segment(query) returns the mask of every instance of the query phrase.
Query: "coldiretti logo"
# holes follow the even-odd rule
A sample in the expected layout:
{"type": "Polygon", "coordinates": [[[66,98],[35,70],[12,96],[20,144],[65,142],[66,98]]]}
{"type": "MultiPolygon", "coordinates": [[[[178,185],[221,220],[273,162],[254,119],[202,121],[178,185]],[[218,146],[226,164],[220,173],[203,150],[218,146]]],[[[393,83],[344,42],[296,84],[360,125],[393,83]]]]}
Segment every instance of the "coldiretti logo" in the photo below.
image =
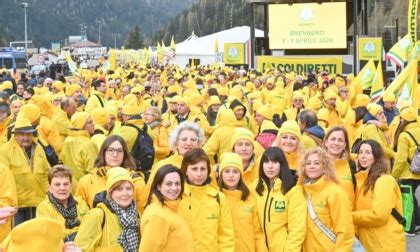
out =
{"type": "Polygon", "coordinates": [[[304,7],[301,11],[299,17],[301,21],[306,22],[314,20],[315,17],[314,16],[313,10],[309,7],[304,7]]]}
{"type": "Polygon", "coordinates": [[[346,176],[342,176],[341,179],[343,180],[352,181],[353,180],[351,175],[344,175],[346,176]]]}
{"type": "Polygon", "coordinates": [[[364,52],[369,53],[375,53],[376,49],[375,45],[371,42],[367,42],[364,47],[364,52]]]}
{"type": "Polygon", "coordinates": [[[218,219],[218,215],[217,217],[216,213],[210,213],[210,215],[206,218],[209,219],[218,219]]]}
{"type": "Polygon", "coordinates": [[[327,205],[323,202],[317,202],[319,203],[315,203],[315,206],[319,208],[323,208],[327,205]]]}
{"type": "Polygon", "coordinates": [[[275,201],[274,208],[275,212],[281,212],[285,211],[285,202],[283,201],[275,201]]]}
{"type": "Polygon", "coordinates": [[[252,213],[253,209],[252,207],[246,207],[245,209],[244,207],[244,212],[247,213],[252,213]]]}

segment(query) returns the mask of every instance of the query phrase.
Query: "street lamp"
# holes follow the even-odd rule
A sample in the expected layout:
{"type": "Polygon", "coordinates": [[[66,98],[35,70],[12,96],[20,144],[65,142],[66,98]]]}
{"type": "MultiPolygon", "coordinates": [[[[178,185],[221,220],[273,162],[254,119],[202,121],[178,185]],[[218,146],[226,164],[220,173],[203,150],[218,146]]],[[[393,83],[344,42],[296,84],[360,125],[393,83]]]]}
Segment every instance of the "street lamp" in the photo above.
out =
{"type": "Polygon", "coordinates": [[[113,33],[114,39],[114,49],[116,49],[116,43],[117,35],[119,34],[113,33]]]}
{"type": "Polygon", "coordinates": [[[25,37],[25,58],[27,54],[27,12],[26,10],[28,6],[28,3],[22,3],[21,2],[20,7],[24,9],[24,21],[25,37]]]}
{"type": "Polygon", "coordinates": [[[99,33],[98,40],[98,44],[101,44],[101,26],[102,22],[103,21],[99,20],[97,22],[99,26],[99,30],[98,28],[99,33]]]}

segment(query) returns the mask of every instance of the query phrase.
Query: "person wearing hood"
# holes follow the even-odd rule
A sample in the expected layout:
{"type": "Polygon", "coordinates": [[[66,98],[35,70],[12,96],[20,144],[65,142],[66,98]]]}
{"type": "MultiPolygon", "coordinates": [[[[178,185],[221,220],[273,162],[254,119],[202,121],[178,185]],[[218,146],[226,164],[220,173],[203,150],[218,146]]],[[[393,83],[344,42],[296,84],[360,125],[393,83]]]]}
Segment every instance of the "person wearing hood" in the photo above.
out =
{"type": "Polygon", "coordinates": [[[306,195],[306,199],[308,206],[308,212],[306,220],[306,226],[307,228],[305,240],[303,244],[303,251],[352,251],[354,236],[354,228],[351,215],[352,209],[350,202],[344,189],[339,186],[339,179],[335,173],[333,164],[324,150],[319,147],[317,147],[306,152],[302,158],[299,167],[299,183],[303,188],[306,195]],[[332,234],[328,235],[316,222],[321,222],[332,234]]]}
{"type": "Polygon", "coordinates": [[[75,244],[79,246],[84,251],[114,251],[118,252],[129,251],[138,251],[140,243],[140,215],[136,207],[134,186],[132,177],[127,169],[120,167],[114,167],[107,172],[106,191],[100,192],[96,196],[94,207],[86,215],[79,229],[75,239],[75,244]]]}
{"type": "Polygon", "coordinates": [[[216,124],[216,119],[218,115],[219,110],[221,105],[221,102],[218,96],[212,95],[214,96],[210,96],[207,106],[208,106],[206,114],[207,121],[208,121],[210,126],[214,127],[216,124]]]}
{"type": "Polygon", "coordinates": [[[181,252],[190,252],[194,251],[193,240],[192,234],[187,223],[178,212],[180,205],[180,201],[184,191],[184,177],[180,169],[172,165],[165,165],[157,172],[151,187],[151,192],[149,196],[147,206],[141,220],[141,233],[142,237],[139,252],[158,252],[162,251],[181,252]]]}
{"type": "Polygon", "coordinates": [[[295,91],[293,92],[292,101],[292,107],[285,109],[281,118],[282,122],[284,122],[290,120],[297,120],[297,116],[301,110],[305,108],[304,103],[305,105],[305,96],[299,91],[295,91]]]}
{"type": "Polygon", "coordinates": [[[105,81],[103,80],[98,79],[93,82],[94,91],[87,101],[85,109],[85,111],[89,113],[95,108],[101,107],[104,108],[106,104],[106,100],[104,96],[106,92],[107,87],[105,81]]]}
{"type": "Polygon", "coordinates": [[[91,173],[98,150],[96,144],[89,138],[94,131],[94,125],[91,116],[86,112],[76,112],[71,118],[72,127],[70,130],[69,135],[64,141],[62,150],[60,154],[60,160],[62,160],[64,165],[70,168],[73,172],[72,193],[75,193],[78,182],[84,175],[91,173]]]}
{"type": "Polygon", "coordinates": [[[39,204],[36,210],[36,214],[37,218],[42,217],[48,217],[61,222],[65,226],[65,230],[63,236],[64,241],[73,241],[83,218],[89,209],[85,202],[81,199],[77,197],[73,197],[71,193],[72,173],[70,169],[61,165],[56,165],[49,170],[48,175],[48,181],[49,185],[48,187],[47,198],[39,204]]]}
{"type": "Polygon", "coordinates": [[[231,213],[227,204],[226,198],[224,194],[210,184],[212,180],[210,176],[212,172],[209,160],[205,152],[201,149],[194,149],[185,153],[181,166],[181,169],[186,178],[185,188],[180,205],[179,210],[180,215],[185,219],[192,233],[194,246],[195,251],[211,252],[215,251],[226,252],[235,252],[235,239],[231,213]]]}
{"type": "Polygon", "coordinates": [[[36,212],[36,208],[40,202],[44,199],[48,184],[47,175],[50,166],[43,149],[34,139],[34,134],[36,134],[36,130],[27,118],[23,117],[18,117],[12,131],[13,135],[9,141],[0,147],[0,163],[6,166],[13,174],[16,185],[18,202],[17,206],[19,207],[18,211],[14,218],[14,225],[17,225],[35,217],[36,212]]]}
{"type": "Polygon", "coordinates": [[[98,149],[100,148],[103,142],[106,138],[110,134],[112,129],[111,126],[112,126],[110,122],[111,112],[106,108],[94,108],[90,113],[91,116],[94,123],[95,130],[91,137],[91,140],[96,144],[98,149]]]}
{"type": "Polygon", "coordinates": [[[383,105],[382,105],[386,119],[388,125],[390,125],[393,120],[398,114],[398,110],[396,107],[397,100],[394,94],[389,92],[387,92],[383,95],[382,99],[383,105]]]}
{"type": "Polygon", "coordinates": [[[257,211],[256,199],[251,195],[248,187],[242,179],[243,168],[242,159],[237,153],[226,152],[221,157],[219,168],[218,185],[220,189],[226,196],[227,202],[232,214],[235,237],[235,251],[242,252],[265,252],[267,249],[265,244],[263,232],[259,222],[257,211]]]}
{"type": "Polygon", "coordinates": [[[247,107],[241,102],[237,99],[235,99],[230,103],[229,107],[234,113],[236,118],[239,123],[238,125],[245,128],[252,129],[251,121],[248,115],[247,114],[247,107]]]}
{"type": "Polygon", "coordinates": [[[324,130],[318,124],[318,120],[316,114],[310,110],[307,109],[302,111],[298,115],[298,123],[300,128],[302,132],[302,143],[305,150],[306,150],[321,146],[324,138],[325,134],[324,130]]]}
{"type": "Polygon", "coordinates": [[[251,186],[251,192],[257,202],[257,210],[260,224],[263,229],[266,246],[270,252],[285,251],[291,251],[300,252],[306,235],[306,224],[304,220],[306,219],[306,203],[301,185],[296,185],[296,180],[287,163],[287,160],[282,150],[277,147],[269,147],[263,154],[259,166],[259,177],[251,186]]]}
{"type": "Polygon", "coordinates": [[[342,120],[340,114],[337,109],[337,105],[336,103],[337,99],[337,95],[336,90],[335,92],[333,88],[329,88],[324,91],[324,106],[329,112],[329,125],[330,127],[337,126],[342,124],[342,120]]]}
{"type": "Polygon", "coordinates": [[[165,158],[169,155],[170,151],[168,141],[168,135],[167,130],[162,124],[162,120],[161,113],[158,107],[152,106],[146,109],[143,115],[145,122],[152,131],[153,133],[153,143],[155,154],[154,164],[165,158]]]}
{"type": "Polygon", "coordinates": [[[224,152],[231,151],[231,146],[232,132],[238,127],[240,127],[240,123],[235,116],[234,112],[230,109],[221,109],[219,113],[220,122],[215,130],[204,146],[203,148],[208,156],[212,164],[217,163],[217,161],[221,156],[224,152]]]}

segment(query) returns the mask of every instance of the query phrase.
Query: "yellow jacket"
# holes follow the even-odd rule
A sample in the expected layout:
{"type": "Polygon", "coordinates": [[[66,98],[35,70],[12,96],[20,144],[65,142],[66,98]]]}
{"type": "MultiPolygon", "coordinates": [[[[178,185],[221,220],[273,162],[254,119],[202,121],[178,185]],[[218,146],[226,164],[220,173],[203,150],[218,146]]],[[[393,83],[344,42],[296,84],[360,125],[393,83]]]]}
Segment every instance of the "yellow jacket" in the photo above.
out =
{"type": "Polygon", "coordinates": [[[288,162],[289,168],[289,169],[297,171],[297,170],[299,166],[299,159],[298,150],[295,150],[297,151],[287,154],[288,153],[284,153],[288,162]]]}
{"type": "Polygon", "coordinates": [[[386,135],[385,132],[373,124],[368,124],[363,128],[362,135],[362,140],[369,139],[377,141],[382,147],[384,151],[386,158],[389,159],[394,158],[395,153],[392,149],[390,141],[390,139],[388,140],[386,135]]]}
{"type": "Polygon", "coordinates": [[[165,201],[165,205],[161,204],[155,196],[152,203],[146,207],[141,219],[141,233],[140,252],[193,252],[194,250],[192,235],[188,225],[178,212],[179,201],[165,201]]]}
{"type": "Polygon", "coordinates": [[[168,140],[168,135],[167,131],[165,127],[161,125],[159,125],[152,129],[153,139],[153,144],[155,152],[155,159],[154,163],[156,163],[165,158],[169,155],[170,152],[168,140]]]}
{"type": "Polygon", "coordinates": [[[222,191],[226,196],[227,202],[232,214],[233,223],[235,236],[235,251],[242,252],[261,252],[268,251],[265,244],[263,232],[258,219],[256,200],[253,196],[249,195],[245,201],[241,200],[242,192],[238,190],[233,191],[227,190],[222,191]]]}
{"type": "MultiPolygon", "coordinates": [[[[398,140],[397,151],[395,158],[394,166],[391,174],[393,177],[403,179],[413,179],[420,180],[420,174],[416,174],[411,172],[410,168],[410,164],[408,163],[408,159],[412,160],[416,151],[417,147],[412,139],[407,132],[402,132],[399,136],[398,140]]],[[[404,131],[409,131],[420,145],[420,126],[416,123],[411,123],[405,127],[404,131]]]]}
{"type": "Polygon", "coordinates": [[[324,176],[312,184],[307,184],[303,185],[304,191],[309,195],[315,212],[320,221],[325,225],[335,234],[337,239],[335,244],[318,228],[308,213],[306,219],[307,230],[305,240],[303,244],[303,251],[346,251],[351,252],[353,243],[354,231],[353,221],[351,216],[352,208],[348,199],[347,194],[340,186],[333,182],[326,180],[324,176]]]}
{"type": "Polygon", "coordinates": [[[8,117],[2,122],[0,122],[0,144],[6,143],[7,141],[7,131],[9,124],[12,118],[8,117]]]}
{"type": "MultiPolygon", "coordinates": [[[[93,201],[97,193],[101,192],[106,190],[107,171],[113,168],[106,166],[108,167],[94,168],[91,174],[87,174],[80,179],[75,193],[75,196],[79,197],[85,201],[90,209],[93,208],[93,201]],[[101,169],[104,176],[98,176],[98,170],[101,169]]],[[[145,194],[145,182],[143,177],[139,176],[134,176],[133,177],[134,173],[132,173],[133,180],[135,193],[135,199],[137,206],[138,211],[142,213],[144,209],[144,205],[146,204],[148,195],[145,194]]]]}
{"type": "Polygon", "coordinates": [[[85,112],[86,112],[90,113],[93,109],[103,107],[107,106],[106,105],[106,101],[104,97],[104,94],[100,92],[95,90],[90,96],[87,101],[85,108],[85,112]],[[102,105],[101,103],[102,101],[102,105]]]}
{"type": "MultiPolygon", "coordinates": [[[[0,163],[0,207],[13,206],[17,206],[17,194],[15,181],[12,173],[9,168],[0,163]]],[[[10,217],[7,223],[0,226],[0,243],[3,241],[11,230],[11,224],[12,222],[10,217]]]]}
{"type": "MultiPolygon", "coordinates": [[[[36,210],[36,217],[46,217],[51,218],[60,222],[65,226],[65,219],[58,211],[50,201],[47,196],[47,198],[39,204],[36,210]]],[[[77,197],[74,197],[74,199],[77,203],[77,218],[82,222],[83,218],[88,211],[89,209],[85,202],[81,199],[77,197]]],[[[69,229],[65,228],[63,238],[67,237],[66,236],[78,231],[79,227],[74,227],[73,229],[69,229]]]]}
{"type": "Polygon", "coordinates": [[[360,240],[366,251],[390,251],[395,252],[402,251],[406,251],[406,240],[403,228],[390,213],[394,207],[402,215],[402,201],[400,189],[395,179],[390,175],[383,175],[377,179],[374,189],[369,191],[364,195],[365,180],[367,179],[368,171],[361,171],[356,174],[357,185],[356,200],[356,210],[353,214],[353,221],[357,228],[360,240]]]}
{"type": "Polygon", "coordinates": [[[226,201],[225,195],[210,185],[196,186],[185,184],[185,188],[179,208],[179,213],[187,222],[193,235],[194,247],[194,251],[206,252],[204,251],[213,252],[217,251],[222,252],[235,251],[235,243],[233,226],[231,213],[226,201]]]}
{"type": "Polygon", "coordinates": [[[245,183],[249,188],[253,182],[253,181],[259,177],[259,168],[261,157],[261,155],[257,157],[256,157],[255,153],[254,156],[250,163],[248,167],[244,167],[245,170],[244,171],[242,175],[242,178],[245,183]]]}
{"type": "Polygon", "coordinates": [[[35,143],[33,143],[35,147],[33,153],[33,161],[31,166],[23,149],[19,146],[14,137],[12,137],[8,143],[1,145],[0,152],[0,162],[12,171],[15,180],[18,200],[18,207],[22,208],[25,207],[35,207],[44,199],[48,184],[47,175],[50,167],[42,147],[35,143]]]}
{"type": "Polygon", "coordinates": [[[299,252],[301,251],[303,242],[306,234],[306,224],[305,222],[307,210],[307,206],[302,187],[297,185],[291,189],[284,195],[281,190],[282,181],[276,178],[273,188],[269,191],[266,185],[262,195],[260,195],[255,191],[255,187],[258,181],[254,181],[251,192],[257,201],[258,214],[260,223],[263,229],[265,236],[265,241],[269,251],[272,252],[294,251],[299,252]]]}
{"type": "Polygon", "coordinates": [[[97,207],[87,212],[79,229],[75,239],[75,244],[81,248],[83,252],[124,252],[122,246],[118,243],[118,238],[122,232],[122,229],[118,219],[118,216],[112,212],[104,203],[99,203],[97,207]],[[102,229],[102,223],[104,224],[102,229]]]}
{"type": "Polygon", "coordinates": [[[351,171],[348,159],[338,159],[334,162],[339,182],[340,180],[339,186],[345,190],[347,192],[350,203],[351,203],[352,209],[354,208],[355,198],[355,186],[353,182],[352,172],[351,171]]]}
{"type": "Polygon", "coordinates": [[[69,131],[72,127],[71,121],[70,120],[67,115],[67,113],[60,108],[58,106],[58,108],[54,110],[54,112],[52,116],[52,119],[58,127],[60,136],[61,136],[61,141],[64,142],[65,138],[69,135],[69,131]]]}
{"type": "Polygon", "coordinates": [[[94,162],[96,158],[98,150],[96,145],[90,138],[86,131],[71,131],[69,135],[64,142],[62,150],[60,154],[60,160],[62,160],[64,165],[70,168],[73,172],[72,191],[74,193],[77,187],[78,181],[85,175],[90,173],[94,166],[94,162]]]}
{"type": "Polygon", "coordinates": [[[58,127],[56,123],[50,119],[44,116],[42,116],[40,122],[40,123],[37,127],[38,132],[41,138],[45,140],[49,144],[53,147],[56,152],[56,153],[60,153],[62,148],[62,143],[63,145],[62,139],[60,136],[60,132],[58,127]]]}

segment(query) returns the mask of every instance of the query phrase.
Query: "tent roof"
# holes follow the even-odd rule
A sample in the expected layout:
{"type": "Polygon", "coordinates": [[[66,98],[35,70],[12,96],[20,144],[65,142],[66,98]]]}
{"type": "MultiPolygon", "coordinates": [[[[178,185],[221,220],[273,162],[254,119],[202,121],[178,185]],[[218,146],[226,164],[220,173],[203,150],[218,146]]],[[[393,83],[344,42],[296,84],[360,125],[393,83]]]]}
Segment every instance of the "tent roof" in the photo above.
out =
{"type": "MultiPolygon", "coordinates": [[[[184,41],[176,45],[176,55],[215,55],[215,44],[216,38],[218,43],[218,51],[221,52],[224,50],[224,43],[246,43],[250,38],[250,26],[242,26],[240,27],[236,27],[216,33],[201,37],[196,37],[194,34],[184,41]]],[[[255,37],[263,37],[264,33],[262,30],[255,29],[255,37]]]]}
{"type": "Polygon", "coordinates": [[[101,47],[101,45],[88,40],[84,41],[79,41],[69,45],[68,47],[71,48],[76,48],[93,47],[101,47]]]}

